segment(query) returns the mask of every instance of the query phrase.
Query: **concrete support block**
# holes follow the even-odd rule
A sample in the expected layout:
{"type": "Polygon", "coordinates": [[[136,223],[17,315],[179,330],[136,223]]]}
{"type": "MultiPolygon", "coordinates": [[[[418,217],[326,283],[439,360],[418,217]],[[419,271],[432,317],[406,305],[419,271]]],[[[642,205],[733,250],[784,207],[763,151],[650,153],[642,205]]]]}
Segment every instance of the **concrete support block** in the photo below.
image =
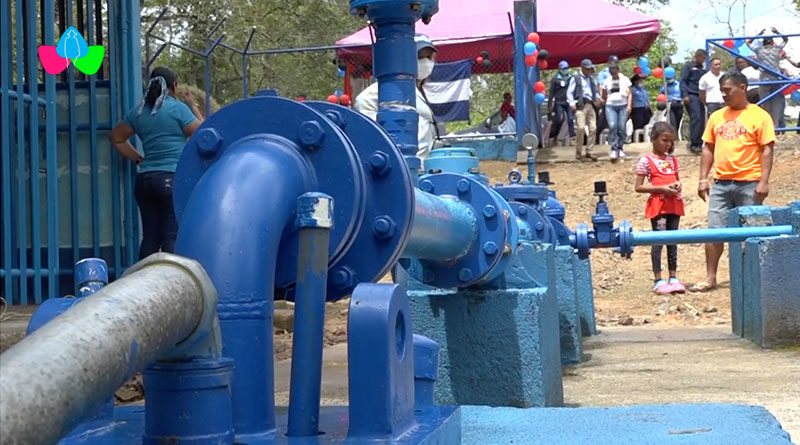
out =
{"type": "Polygon", "coordinates": [[[557,246],[555,256],[556,290],[559,318],[561,358],[562,364],[576,364],[581,362],[582,354],[582,340],[581,325],[579,315],[579,306],[573,265],[574,249],[569,246],[557,246]]]}
{"type": "Polygon", "coordinates": [[[559,406],[563,404],[563,395],[558,337],[558,309],[553,288],[529,286],[536,276],[554,271],[554,252],[552,246],[524,244],[506,276],[492,282],[496,286],[503,282],[507,287],[490,289],[430,290],[418,289],[409,291],[414,332],[429,337],[441,346],[439,376],[435,388],[435,399],[438,404],[526,407],[559,406]],[[522,264],[537,265],[526,270],[522,264]]]}
{"type": "Polygon", "coordinates": [[[744,268],[744,300],[743,328],[744,336],[763,347],[771,347],[783,345],[800,345],[800,272],[800,255],[800,236],[787,236],[749,239],[745,243],[744,268]]]}
{"type": "MultiPolygon", "coordinates": [[[[744,262],[744,250],[742,242],[730,242],[729,247],[729,254],[730,276],[732,332],[740,336],[745,336],[743,328],[744,262]]],[[[779,218],[783,216],[779,208],[772,209],[767,206],[750,206],[735,208],[729,212],[728,221],[728,227],[745,227],[768,226],[773,224],[773,211],[777,210],[779,218]]]]}
{"type": "Polygon", "coordinates": [[[577,255],[573,255],[573,270],[578,303],[581,332],[583,336],[595,335],[597,333],[593,292],[591,268],[591,264],[589,259],[580,259],[577,255]]]}

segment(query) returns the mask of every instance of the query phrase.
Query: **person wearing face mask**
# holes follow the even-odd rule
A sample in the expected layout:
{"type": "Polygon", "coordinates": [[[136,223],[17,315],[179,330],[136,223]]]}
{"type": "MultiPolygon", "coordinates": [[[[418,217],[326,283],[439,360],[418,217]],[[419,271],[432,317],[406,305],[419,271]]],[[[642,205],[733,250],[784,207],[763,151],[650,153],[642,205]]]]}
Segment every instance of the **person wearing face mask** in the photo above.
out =
{"type": "MultiPolygon", "coordinates": [[[[418,57],[418,71],[416,85],[416,108],[419,115],[418,132],[418,149],[417,156],[424,162],[428,157],[436,139],[437,133],[436,124],[433,113],[422,88],[425,81],[431,74],[434,68],[437,51],[430,38],[423,34],[416,34],[415,40],[418,57]]],[[[378,100],[378,82],[375,82],[357,96],[355,102],[355,109],[376,121],[379,109],[378,100]]]]}
{"type": "Polygon", "coordinates": [[[568,124],[568,132],[570,140],[575,139],[575,126],[571,109],[567,100],[567,91],[570,79],[569,66],[567,60],[561,60],[558,65],[559,69],[558,73],[553,77],[550,87],[550,92],[548,100],[548,109],[550,113],[554,113],[553,123],[549,137],[552,139],[558,136],[565,120],[568,124]]]}

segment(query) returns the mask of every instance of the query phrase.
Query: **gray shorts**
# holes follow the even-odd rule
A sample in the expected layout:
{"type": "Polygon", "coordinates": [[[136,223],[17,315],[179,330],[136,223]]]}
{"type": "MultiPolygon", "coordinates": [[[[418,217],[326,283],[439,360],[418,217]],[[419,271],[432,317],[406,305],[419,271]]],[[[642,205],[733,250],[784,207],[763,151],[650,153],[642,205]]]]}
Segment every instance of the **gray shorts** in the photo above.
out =
{"type": "Polygon", "coordinates": [[[758,181],[744,181],[716,180],[711,188],[710,195],[708,215],[708,228],[728,227],[728,215],[730,210],[736,207],[760,205],[755,199],[755,191],[758,181]]]}

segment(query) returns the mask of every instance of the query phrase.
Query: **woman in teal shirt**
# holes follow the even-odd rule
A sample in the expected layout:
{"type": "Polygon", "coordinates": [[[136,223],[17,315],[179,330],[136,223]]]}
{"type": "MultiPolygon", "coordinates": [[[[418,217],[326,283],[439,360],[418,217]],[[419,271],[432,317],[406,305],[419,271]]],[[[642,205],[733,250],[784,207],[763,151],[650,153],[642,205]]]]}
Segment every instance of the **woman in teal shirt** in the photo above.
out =
{"type": "Polygon", "coordinates": [[[128,112],[124,119],[110,132],[109,139],[116,150],[124,157],[137,163],[139,167],[134,189],[134,194],[141,213],[143,229],[143,237],[139,252],[139,260],[159,251],[173,252],[178,228],[173,205],[173,177],[180,156],[187,138],[191,136],[203,121],[202,115],[193,104],[193,99],[188,93],[186,99],[192,106],[191,111],[187,104],[176,99],[177,77],[169,68],[159,67],[152,71],[144,100],[137,106],[128,112]],[[128,140],[135,133],[142,142],[143,156],[132,146],[128,140]]]}

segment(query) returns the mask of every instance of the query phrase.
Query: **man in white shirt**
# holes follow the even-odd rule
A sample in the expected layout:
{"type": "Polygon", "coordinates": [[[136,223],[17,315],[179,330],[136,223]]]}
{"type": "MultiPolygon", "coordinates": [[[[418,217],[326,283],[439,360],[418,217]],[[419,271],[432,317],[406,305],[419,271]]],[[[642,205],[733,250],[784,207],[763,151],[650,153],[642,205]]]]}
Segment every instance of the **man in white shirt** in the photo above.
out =
{"type": "MultiPolygon", "coordinates": [[[[433,112],[426,99],[420,89],[423,82],[431,75],[435,62],[437,51],[431,40],[425,34],[417,34],[415,38],[416,48],[418,52],[418,72],[416,86],[416,108],[419,115],[418,128],[418,150],[417,155],[423,162],[427,159],[434,144],[436,135],[436,130],[433,112]]],[[[357,96],[354,105],[355,109],[376,121],[379,109],[378,98],[378,82],[375,82],[357,96]]]]}
{"type": "Polygon", "coordinates": [[[752,85],[752,83],[760,80],[760,71],[756,68],[752,66],[748,63],[746,67],[741,70],[741,72],[747,79],[748,83],[747,94],[747,98],[749,103],[756,104],[760,100],[759,87],[758,85],[752,85]]]}
{"type": "Polygon", "coordinates": [[[699,98],[706,108],[708,116],[725,106],[719,82],[723,74],[721,71],[721,59],[715,57],[710,60],[710,71],[704,74],[700,79],[698,83],[699,91],[699,98]]]}

